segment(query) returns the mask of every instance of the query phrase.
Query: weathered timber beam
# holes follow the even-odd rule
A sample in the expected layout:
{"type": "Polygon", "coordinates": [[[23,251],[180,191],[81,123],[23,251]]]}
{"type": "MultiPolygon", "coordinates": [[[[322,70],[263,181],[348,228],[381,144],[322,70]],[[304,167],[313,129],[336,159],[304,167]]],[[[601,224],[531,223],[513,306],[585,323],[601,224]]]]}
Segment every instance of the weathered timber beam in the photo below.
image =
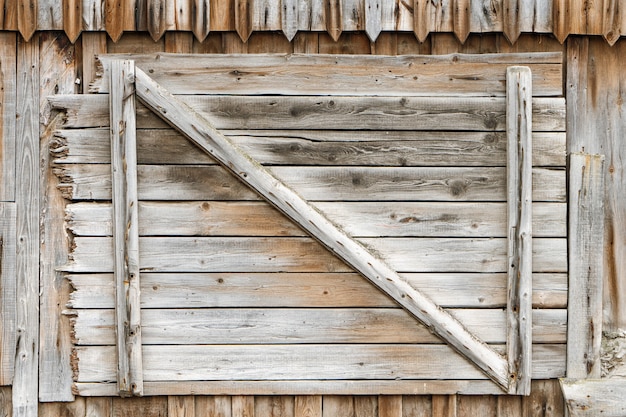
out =
{"type": "Polygon", "coordinates": [[[531,386],[532,314],[532,75],[529,67],[514,66],[507,69],[506,127],[507,135],[507,183],[508,251],[507,354],[511,379],[510,394],[529,395],[531,386]]]}
{"type": "Polygon", "coordinates": [[[601,373],[600,353],[602,332],[602,301],[604,222],[603,194],[604,190],[604,156],[574,153],[569,156],[569,230],[568,250],[569,268],[568,319],[567,367],[567,378],[599,378],[601,373]]]}
{"type": "Polygon", "coordinates": [[[504,358],[465,329],[462,324],[401,278],[398,273],[372,252],[349,236],[329,220],[320,212],[234,144],[214,127],[208,120],[156,83],[142,71],[136,68],[136,93],[142,102],[198,146],[216,159],[240,179],[323,244],[337,256],[365,277],[423,323],[460,353],[472,362],[503,389],[508,391],[508,364],[504,358]]]}
{"type": "Polygon", "coordinates": [[[143,394],[140,311],[139,254],[137,183],[136,141],[134,78],[134,62],[117,60],[112,62],[110,103],[111,133],[111,153],[114,253],[114,272],[116,284],[116,317],[118,368],[118,389],[121,396],[139,396],[143,394]]]}
{"type": "Polygon", "coordinates": [[[626,398],[626,379],[622,378],[609,378],[605,379],[561,379],[560,382],[570,417],[594,417],[598,416],[609,417],[623,417],[626,413],[626,403],[623,398],[626,398]]]}

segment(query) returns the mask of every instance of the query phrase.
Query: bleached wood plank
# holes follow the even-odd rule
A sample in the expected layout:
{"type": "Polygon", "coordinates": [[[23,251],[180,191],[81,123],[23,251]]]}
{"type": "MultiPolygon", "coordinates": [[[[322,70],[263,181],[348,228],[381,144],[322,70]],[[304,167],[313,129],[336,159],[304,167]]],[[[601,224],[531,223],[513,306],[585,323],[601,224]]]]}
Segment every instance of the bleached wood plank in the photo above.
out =
{"type": "MultiPolygon", "coordinates": [[[[272,173],[298,191],[303,198],[314,201],[506,201],[506,168],[440,168],[316,167],[272,167],[272,173]]],[[[138,193],[141,200],[259,200],[259,196],[250,191],[230,174],[218,166],[193,166],[139,165],[138,170],[138,193]]],[[[76,165],[66,165],[55,170],[62,180],[60,188],[66,198],[76,200],[111,200],[109,165],[76,165]]],[[[533,200],[539,202],[565,202],[565,172],[561,169],[551,169],[535,168],[533,174],[533,200]]]]}
{"type": "MultiPolygon", "coordinates": [[[[225,135],[262,164],[283,165],[312,165],[321,166],[344,165],[409,166],[506,166],[506,136],[504,132],[365,131],[295,131],[266,130],[262,131],[224,131],[225,135]]],[[[143,129],[138,132],[138,164],[215,164],[215,160],[201,151],[173,129],[143,129]]],[[[55,132],[54,152],[56,163],[110,163],[110,157],[108,132],[103,129],[66,129],[55,132]]],[[[533,136],[533,166],[565,166],[565,132],[536,132],[533,136]]]]}
{"type": "Polygon", "coordinates": [[[167,417],[195,417],[195,396],[168,396],[168,408],[167,417]]]}
{"type": "Polygon", "coordinates": [[[82,56],[83,72],[82,81],[84,92],[88,89],[92,82],[97,79],[96,64],[97,56],[106,52],[107,48],[107,34],[102,32],[84,32],[81,37],[83,58],[82,56]]]}
{"type": "Polygon", "coordinates": [[[149,72],[154,79],[175,94],[268,94],[313,95],[317,94],[380,96],[436,95],[459,96],[504,96],[506,67],[510,65],[528,65],[533,70],[534,96],[562,96],[562,63],[560,53],[463,55],[457,54],[434,56],[398,56],[391,60],[387,57],[360,55],[327,56],[295,55],[262,55],[253,57],[242,55],[214,55],[202,57],[195,55],[160,54],[156,55],[133,54],[119,55],[104,55],[100,57],[104,75],[92,88],[93,92],[105,93],[109,91],[107,76],[111,59],[134,59],[139,67],[149,72]]]}
{"type": "Polygon", "coordinates": [[[365,0],[365,6],[364,4],[365,14],[365,31],[372,42],[375,42],[379,35],[382,30],[382,14],[383,0],[365,0]]]}
{"type": "Polygon", "coordinates": [[[39,38],[36,34],[31,43],[18,39],[17,50],[17,112],[20,116],[16,124],[16,191],[15,195],[16,225],[16,299],[21,301],[17,304],[16,315],[16,329],[15,366],[12,390],[13,417],[36,417],[38,413],[39,309],[39,205],[40,198],[39,167],[39,38]]]}
{"type": "MultiPolygon", "coordinates": [[[[249,307],[391,307],[396,306],[390,299],[374,289],[372,285],[355,273],[258,273],[164,274],[144,273],[142,279],[142,308],[175,308],[183,304],[190,308],[249,307]]],[[[446,308],[502,308],[506,306],[506,274],[476,274],[460,273],[450,274],[436,273],[424,274],[406,273],[401,276],[412,286],[419,288],[438,304],[446,308]]],[[[79,274],[67,276],[74,288],[68,307],[79,309],[114,309],[114,287],[112,274],[79,274]]],[[[567,275],[563,273],[534,273],[533,278],[533,308],[565,308],[567,304],[567,275]]]]}
{"type": "MultiPolygon", "coordinates": [[[[506,237],[506,211],[504,203],[467,203],[395,202],[391,203],[371,202],[318,202],[316,206],[350,235],[356,237],[506,237]]],[[[156,202],[141,201],[138,206],[139,214],[139,235],[144,236],[203,236],[218,235],[241,236],[305,236],[304,232],[267,203],[259,202],[156,202]]],[[[111,221],[111,206],[106,203],[84,203],[68,204],[66,211],[67,226],[75,236],[108,236],[112,234],[111,221]]],[[[534,203],[533,208],[533,221],[534,237],[566,237],[566,205],[562,203],[534,203]]]]}
{"type": "Polygon", "coordinates": [[[299,18],[298,20],[299,8],[299,2],[295,0],[281,0],[281,27],[282,31],[289,41],[292,41],[296,34],[298,30],[299,18]]]}
{"type": "MultiPolygon", "coordinates": [[[[82,5],[82,25],[81,29],[89,33],[96,34],[99,32],[104,32],[106,28],[104,23],[106,18],[104,15],[106,5],[104,0],[90,0],[82,5]]],[[[99,33],[105,36],[105,33],[99,33]]]]}
{"type": "Polygon", "coordinates": [[[569,251],[569,305],[577,307],[569,309],[568,367],[567,372],[568,378],[600,378],[601,366],[600,360],[602,335],[603,246],[598,243],[604,241],[604,222],[598,220],[604,218],[604,156],[579,153],[571,153],[569,161],[569,251]]]}
{"type": "MultiPolygon", "coordinates": [[[[391,379],[395,380],[412,379],[474,379],[479,380],[487,378],[481,372],[446,345],[340,345],[330,346],[308,345],[162,346],[144,346],[144,378],[146,382],[202,380],[209,378],[224,381],[267,380],[265,381],[335,379],[339,376],[343,379],[391,379]],[[434,362],[442,365],[433,367],[434,362]]],[[[77,347],[79,373],[77,382],[99,382],[115,380],[115,365],[110,359],[114,354],[114,346],[77,347]]],[[[562,376],[565,371],[564,345],[545,344],[534,346],[533,379],[548,379],[562,376]]]]}
{"type": "Polygon", "coordinates": [[[11,385],[13,380],[14,370],[16,338],[16,272],[15,258],[16,250],[16,210],[15,203],[0,202],[0,287],[1,288],[0,297],[1,302],[0,313],[0,386],[11,385]]]}
{"type": "MultiPolygon", "coordinates": [[[[465,98],[435,97],[339,97],[219,96],[184,96],[184,101],[197,111],[209,118],[217,129],[275,129],[277,124],[283,129],[377,130],[422,130],[505,131],[504,98],[469,97],[465,98]]],[[[69,128],[108,127],[108,98],[104,95],[78,95],[52,96],[50,101],[54,107],[66,109],[67,121],[65,126],[69,128]]],[[[565,131],[565,102],[563,98],[540,98],[533,99],[533,124],[535,131],[565,131]]],[[[137,128],[165,127],[164,123],[151,114],[145,107],[138,105],[137,128]]]]}
{"type": "MultiPolygon", "coordinates": [[[[140,239],[140,267],[142,271],[163,272],[346,272],[351,270],[310,238],[259,238],[209,237],[183,238],[146,237],[140,239]]],[[[396,270],[402,272],[506,272],[506,239],[500,238],[485,239],[447,238],[360,238],[357,242],[376,251],[396,270]]],[[[112,239],[103,237],[78,237],[74,239],[75,247],[68,263],[61,269],[68,272],[113,272],[112,239]]],[[[544,239],[536,238],[533,247],[533,272],[565,272],[567,268],[565,238],[544,239]]]]}
{"type": "Polygon", "coordinates": [[[302,395],[294,397],[294,417],[322,417],[322,399],[323,399],[321,395],[302,395]]]}
{"type": "Polygon", "coordinates": [[[532,211],[532,134],[532,79],[529,67],[513,66],[507,69],[507,175],[508,263],[508,289],[507,312],[508,333],[507,338],[507,354],[510,375],[516,375],[509,388],[509,394],[529,395],[531,379],[532,317],[532,248],[533,244],[532,211]]]}
{"type": "MultiPolygon", "coordinates": [[[[157,310],[151,309],[142,311],[142,340],[145,345],[254,344],[340,344],[349,343],[372,344],[381,343],[432,344],[443,343],[423,325],[415,320],[404,310],[397,308],[335,309],[286,309],[280,308],[258,309],[184,309],[177,310],[157,310]]],[[[76,345],[116,345],[114,310],[102,310],[74,310],[74,332],[76,345]]],[[[501,309],[457,309],[448,311],[457,318],[473,333],[488,343],[505,343],[507,330],[506,313],[501,309]]],[[[533,342],[538,343],[566,343],[567,311],[562,309],[545,310],[535,310],[533,317],[533,342]]]]}
{"type": "Polygon", "coordinates": [[[118,370],[118,387],[121,396],[143,396],[142,358],[141,353],[142,345],[140,307],[140,290],[137,182],[135,101],[135,67],[132,61],[112,61],[111,72],[111,89],[110,100],[111,134],[110,138],[111,150],[112,206],[114,273],[116,284],[116,322],[118,370]]]}
{"type": "Polygon", "coordinates": [[[252,7],[251,12],[251,22],[253,31],[280,31],[282,28],[282,22],[281,15],[283,11],[280,1],[268,0],[256,0],[250,3],[252,7]]]}
{"type": "Polygon", "coordinates": [[[593,417],[601,415],[608,417],[620,417],[626,414],[626,405],[623,400],[626,396],[626,381],[621,378],[610,378],[606,379],[561,379],[560,384],[564,395],[567,408],[571,417],[593,417]]]}
{"type": "Polygon", "coordinates": [[[240,416],[245,417],[250,416],[250,417],[254,416],[254,410],[255,396],[250,396],[239,395],[231,397],[231,407],[232,413],[234,417],[240,416]]]}
{"type": "Polygon", "coordinates": [[[0,201],[15,201],[15,186],[16,180],[15,176],[16,162],[15,158],[16,148],[16,139],[15,135],[16,121],[17,74],[16,71],[17,66],[16,57],[16,46],[17,38],[15,33],[3,32],[0,35],[0,84],[2,87],[0,90],[0,161],[1,165],[0,174],[0,201]]]}
{"type": "Polygon", "coordinates": [[[35,0],[36,8],[35,12],[36,14],[34,22],[35,30],[45,31],[46,30],[63,30],[64,17],[63,8],[63,2],[54,0],[35,0]]]}

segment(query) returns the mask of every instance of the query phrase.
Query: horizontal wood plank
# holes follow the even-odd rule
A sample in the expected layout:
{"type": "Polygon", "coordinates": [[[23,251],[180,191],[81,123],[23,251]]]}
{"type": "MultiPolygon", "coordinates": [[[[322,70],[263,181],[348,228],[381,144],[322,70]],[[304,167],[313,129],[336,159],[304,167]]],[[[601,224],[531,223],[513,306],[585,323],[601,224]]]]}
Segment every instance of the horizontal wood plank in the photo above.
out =
{"type": "MultiPolygon", "coordinates": [[[[394,380],[411,379],[471,379],[482,380],[486,378],[475,366],[464,359],[447,345],[256,345],[144,346],[144,381],[235,380],[289,380],[384,379],[394,380]]],[[[76,347],[78,374],[77,382],[107,382],[115,380],[114,346],[76,347]]],[[[565,345],[557,344],[533,345],[533,379],[549,379],[563,376],[565,371],[565,345]]]]}
{"type": "MultiPolygon", "coordinates": [[[[438,201],[506,201],[506,168],[408,167],[272,167],[271,172],[309,201],[408,201],[415,200],[438,201]]],[[[259,196],[223,168],[217,166],[139,165],[138,170],[138,192],[140,200],[260,200],[259,196]]],[[[66,198],[77,200],[111,200],[110,169],[108,165],[68,164],[54,170],[61,179],[60,188],[66,198]]],[[[534,168],[533,173],[533,201],[564,202],[566,197],[565,171],[561,169],[534,168]]]]}
{"type": "Polygon", "coordinates": [[[174,94],[270,94],[293,95],[324,95],[330,92],[334,95],[430,95],[436,91],[438,95],[457,96],[504,96],[506,67],[512,65],[529,65],[533,74],[533,92],[535,96],[562,96],[562,53],[465,55],[459,54],[432,56],[394,56],[392,60],[384,56],[343,55],[336,56],[314,55],[259,55],[254,57],[243,55],[180,55],[160,53],[149,55],[143,54],[103,55],[99,56],[101,77],[92,85],[91,92],[109,93],[108,76],[112,59],[131,59],[157,82],[174,94]]]}
{"type": "Polygon", "coordinates": [[[561,386],[569,412],[571,417],[594,417],[598,416],[615,417],[620,417],[626,415],[626,403],[623,401],[626,396],[626,380],[623,378],[609,378],[605,379],[564,379],[560,381],[561,386]]]}
{"type": "MultiPolygon", "coordinates": [[[[315,206],[353,237],[506,237],[506,209],[503,203],[417,202],[317,202],[315,206]]],[[[216,201],[176,202],[142,201],[139,205],[139,235],[147,236],[306,236],[306,233],[268,204],[263,202],[224,202],[216,201]]],[[[67,226],[75,236],[111,236],[111,204],[81,202],[67,205],[67,226]]],[[[566,205],[562,203],[540,203],[533,204],[533,223],[534,237],[566,237],[566,205]]]]}
{"type": "MultiPolygon", "coordinates": [[[[146,309],[158,308],[165,309],[184,306],[188,308],[255,307],[396,307],[395,303],[356,273],[214,273],[180,274],[146,273],[142,275],[141,308],[146,309]]],[[[424,274],[406,273],[401,276],[413,286],[419,289],[442,307],[461,308],[501,308],[506,306],[506,275],[502,273],[476,274],[461,273],[451,274],[436,273],[424,274]]],[[[67,307],[79,309],[108,309],[114,307],[114,287],[112,274],[76,274],[67,276],[74,289],[67,307]]],[[[567,304],[567,275],[563,273],[534,273],[533,278],[533,308],[565,308],[567,304]]]]}
{"type": "MultiPolygon", "coordinates": [[[[506,147],[504,132],[453,132],[415,131],[307,131],[299,130],[271,131],[265,130],[255,131],[224,130],[225,135],[263,165],[307,165],[328,166],[343,165],[351,166],[364,165],[387,166],[506,166],[506,147]]],[[[142,129],[137,132],[138,164],[216,164],[215,160],[202,151],[173,129],[142,129]]],[[[106,145],[109,131],[102,129],[66,129],[56,132],[55,141],[51,150],[57,163],[110,163],[110,152],[106,145]]],[[[533,165],[538,166],[565,166],[565,132],[538,132],[533,135],[533,165]]]]}
{"type": "MultiPolygon", "coordinates": [[[[140,267],[142,272],[349,272],[350,268],[311,238],[272,238],[194,237],[190,238],[142,237],[140,241],[140,267]]],[[[399,272],[506,272],[506,240],[501,238],[363,238],[359,242],[377,253],[399,272]]],[[[113,267],[112,239],[105,237],[76,237],[68,264],[60,269],[69,272],[111,272],[113,267]]],[[[567,272],[566,238],[535,238],[533,244],[533,272],[567,272]]]]}
{"type": "MultiPolygon", "coordinates": [[[[317,97],[263,96],[179,96],[193,109],[206,116],[217,129],[275,129],[277,125],[282,129],[378,130],[410,130],[505,131],[505,97],[470,97],[464,98],[442,97],[317,97]]],[[[64,109],[66,114],[65,128],[107,127],[109,123],[108,116],[108,95],[73,95],[53,96],[49,98],[53,108],[64,109]]],[[[565,131],[565,100],[561,98],[540,98],[533,99],[533,129],[537,132],[565,131]]],[[[137,104],[137,128],[166,127],[165,123],[143,106],[137,104]]]]}
{"type": "MultiPolygon", "coordinates": [[[[435,344],[443,342],[401,308],[333,309],[234,309],[194,309],[164,310],[144,309],[141,313],[143,345],[260,344],[333,344],[420,343],[435,344]]],[[[76,345],[115,345],[114,310],[92,310],[74,310],[74,335],[76,345]]],[[[505,343],[507,330],[505,310],[501,309],[456,309],[448,311],[466,326],[469,331],[487,343],[505,343]]],[[[562,309],[533,310],[533,343],[566,343],[567,311],[562,309]]]]}

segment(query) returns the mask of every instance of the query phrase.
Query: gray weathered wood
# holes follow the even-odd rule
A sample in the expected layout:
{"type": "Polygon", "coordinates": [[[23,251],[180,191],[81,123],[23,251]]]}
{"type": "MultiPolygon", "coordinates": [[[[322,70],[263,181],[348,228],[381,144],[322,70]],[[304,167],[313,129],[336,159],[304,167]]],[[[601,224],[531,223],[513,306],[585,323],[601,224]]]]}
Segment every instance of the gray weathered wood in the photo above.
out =
{"type": "Polygon", "coordinates": [[[132,61],[112,61],[110,102],[111,126],[111,149],[112,203],[114,251],[114,273],[116,281],[116,325],[117,333],[118,383],[120,396],[141,396],[143,391],[141,343],[139,253],[136,144],[134,65],[132,61]]]}
{"type": "Polygon", "coordinates": [[[0,310],[0,386],[11,385],[13,380],[16,339],[16,278],[15,261],[16,245],[15,238],[16,212],[15,203],[0,202],[0,287],[1,291],[0,296],[1,303],[0,310]]]}
{"type": "Polygon", "coordinates": [[[191,4],[193,20],[192,23],[192,30],[194,35],[199,42],[204,42],[210,31],[210,0],[192,0],[191,4]]]}
{"type": "Polygon", "coordinates": [[[30,42],[19,41],[17,47],[17,112],[21,116],[17,119],[16,134],[16,240],[16,297],[18,301],[16,314],[16,330],[15,371],[12,391],[13,417],[36,417],[38,413],[39,308],[39,117],[39,39],[36,34],[34,40],[30,42]]]}
{"type": "MultiPolygon", "coordinates": [[[[562,53],[470,54],[454,54],[435,56],[402,56],[391,59],[385,56],[349,55],[332,56],[318,55],[223,55],[179,55],[161,53],[151,54],[100,55],[102,77],[92,86],[92,92],[105,93],[109,91],[108,75],[111,59],[133,59],[138,67],[147,72],[159,83],[175,94],[256,94],[318,95],[322,94],[372,96],[429,96],[434,95],[457,96],[505,96],[506,67],[512,65],[527,65],[533,70],[534,96],[562,96],[562,53]]],[[[371,0],[373,9],[381,4],[371,0]]]]}
{"type": "Polygon", "coordinates": [[[375,42],[379,35],[382,30],[382,14],[383,0],[365,0],[365,31],[369,37],[370,41],[375,42]]]}
{"type": "MultiPolygon", "coordinates": [[[[482,201],[501,202],[506,201],[506,168],[488,168],[426,167],[422,168],[398,167],[297,167],[271,167],[272,173],[293,188],[304,198],[311,201],[482,201]]],[[[138,191],[140,200],[260,200],[259,196],[250,190],[223,168],[215,166],[189,166],[139,165],[138,170],[138,191]]],[[[79,200],[111,200],[110,169],[108,165],[66,165],[56,171],[61,178],[61,190],[68,199],[79,200]]],[[[564,202],[566,197],[564,169],[551,169],[535,168],[533,174],[533,201],[564,202]]]]}
{"type": "Polygon", "coordinates": [[[16,99],[17,95],[16,74],[16,45],[17,39],[14,33],[4,32],[0,34],[0,87],[0,132],[0,161],[1,165],[0,174],[0,201],[15,201],[15,174],[16,164],[15,155],[16,149],[15,145],[16,141],[15,133],[16,121],[16,99]]]}
{"type": "Polygon", "coordinates": [[[515,375],[509,389],[511,394],[529,395],[531,382],[532,316],[532,163],[532,79],[529,67],[509,67],[507,71],[507,152],[508,156],[507,171],[508,183],[507,187],[508,249],[508,292],[507,315],[508,328],[507,343],[507,354],[510,375],[515,375]]]}
{"type": "Polygon", "coordinates": [[[235,146],[203,117],[158,85],[138,68],[136,75],[138,97],[150,108],[227,167],[244,182],[274,205],[286,215],[318,239],[338,257],[362,274],[440,336],[478,368],[505,389],[509,383],[505,360],[501,356],[466,330],[463,325],[439,307],[423,294],[406,283],[387,263],[380,259],[364,246],[347,235],[290,188],[235,146]]]}
{"type": "MultiPolygon", "coordinates": [[[[357,344],[328,346],[312,345],[258,345],[144,346],[144,381],[202,381],[207,379],[224,381],[277,380],[299,380],[336,379],[340,375],[342,379],[389,379],[393,380],[414,379],[486,379],[485,375],[447,345],[404,345],[388,344],[370,345],[357,344]]],[[[78,363],[78,382],[107,382],[115,379],[114,346],[90,346],[76,348],[78,363]]],[[[547,379],[561,377],[565,372],[565,344],[539,344],[534,346],[533,379],[547,379]]],[[[494,346],[498,351],[502,351],[501,347],[494,346]]]]}
{"type": "MultiPolygon", "coordinates": [[[[281,165],[352,166],[365,165],[388,166],[506,166],[506,134],[502,132],[443,132],[421,131],[358,131],[250,130],[246,131],[224,130],[224,134],[262,164],[281,165]]],[[[216,164],[215,160],[200,150],[173,129],[141,129],[137,134],[138,164],[216,164]]],[[[64,129],[56,132],[53,152],[56,163],[110,163],[109,134],[105,129],[64,129]]],[[[533,166],[544,166],[565,167],[565,132],[534,132],[533,137],[533,166]]]]}
{"type": "MultiPolygon", "coordinates": [[[[142,277],[142,308],[176,308],[184,305],[190,308],[249,307],[395,307],[394,303],[356,273],[222,273],[200,274],[180,273],[176,274],[144,273],[142,277]]],[[[404,273],[403,278],[414,287],[419,288],[438,304],[445,308],[506,308],[506,274],[432,273],[404,273]]],[[[115,288],[112,274],[79,274],[67,276],[74,289],[68,307],[78,309],[113,309],[115,304],[114,296],[115,288]]],[[[534,273],[533,278],[533,308],[561,309],[567,307],[567,275],[563,273],[534,273]]]]}
{"type": "MultiPolygon", "coordinates": [[[[432,202],[319,202],[314,205],[353,237],[506,237],[506,209],[504,203],[432,202]]],[[[215,201],[181,202],[140,201],[139,206],[139,235],[144,236],[208,236],[213,235],[236,236],[305,236],[304,232],[267,203],[261,202],[225,202],[215,201]]],[[[111,207],[108,203],[82,203],[68,204],[66,211],[67,226],[76,236],[108,236],[112,234],[111,207]]],[[[566,237],[566,203],[536,203],[532,206],[534,237],[566,237]]]]}
{"type": "Polygon", "coordinates": [[[604,227],[604,156],[579,153],[572,153],[569,159],[569,244],[568,252],[569,262],[569,306],[576,306],[568,311],[568,329],[567,374],[568,378],[599,378],[601,373],[600,352],[602,333],[603,255],[604,227]]]}
{"type": "Polygon", "coordinates": [[[622,378],[609,378],[607,379],[561,379],[560,382],[569,414],[572,417],[594,417],[598,416],[613,417],[621,417],[626,415],[626,404],[623,399],[626,398],[626,380],[622,378]]]}
{"type": "MultiPolygon", "coordinates": [[[[378,130],[487,131],[505,131],[505,101],[503,97],[366,97],[341,97],[237,96],[182,96],[186,103],[209,119],[217,129],[276,129],[277,125],[282,129],[378,130]]],[[[105,127],[109,125],[108,98],[104,95],[77,95],[53,96],[50,100],[55,107],[67,109],[67,127],[73,128],[90,127],[105,127]]],[[[538,97],[533,100],[533,125],[535,131],[565,131],[565,102],[564,98],[538,97]]],[[[138,105],[137,128],[162,127],[167,126],[143,106],[138,105]]]]}
{"type": "MultiPolygon", "coordinates": [[[[351,269],[311,238],[304,237],[141,237],[140,242],[140,268],[145,271],[166,272],[346,272],[351,269]]],[[[359,238],[354,241],[377,252],[396,270],[402,272],[507,272],[506,238],[359,238]]],[[[113,272],[113,243],[110,237],[77,237],[73,240],[75,245],[68,264],[59,269],[70,272],[113,272]]],[[[536,238],[533,247],[533,272],[567,272],[567,241],[562,238],[536,238]]]]}
{"type": "Polygon", "coordinates": [[[292,41],[296,34],[298,30],[298,23],[299,5],[297,0],[281,0],[281,27],[284,34],[289,41],[292,41]]]}
{"type": "MultiPolygon", "coordinates": [[[[147,345],[253,344],[338,344],[351,343],[374,344],[379,343],[436,344],[442,342],[425,327],[400,308],[285,309],[281,308],[255,309],[240,308],[234,309],[150,309],[142,311],[142,342],[147,345]]],[[[75,344],[80,345],[116,345],[114,310],[75,310],[74,326],[75,344]]],[[[449,311],[471,331],[487,343],[505,343],[507,330],[506,313],[501,309],[450,309],[449,311]]],[[[533,316],[533,341],[537,343],[566,343],[567,313],[565,309],[538,309],[533,316]]]]}

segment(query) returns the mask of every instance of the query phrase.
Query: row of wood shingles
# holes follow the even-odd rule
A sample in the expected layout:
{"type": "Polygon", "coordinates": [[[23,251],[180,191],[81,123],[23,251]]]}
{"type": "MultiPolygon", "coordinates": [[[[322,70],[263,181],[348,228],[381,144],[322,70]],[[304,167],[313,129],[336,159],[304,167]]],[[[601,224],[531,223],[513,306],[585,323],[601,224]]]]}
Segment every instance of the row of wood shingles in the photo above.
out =
{"type": "Polygon", "coordinates": [[[27,41],[36,30],[64,30],[73,43],[83,31],[95,31],[106,30],[115,42],[124,31],[148,31],[156,41],[168,30],[191,31],[201,41],[212,31],[237,31],[244,43],[254,30],[281,30],[290,41],[298,31],[327,31],[335,41],[343,31],[365,30],[373,42],[382,31],[414,31],[420,41],[424,41],[430,32],[454,32],[462,43],[470,33],[501,32],[514,43],[522,32],[553,33],[562,43],[569,34],[584,34],[603,35],[610,44],[614,44],[622,33],[626,34],[626,15],[619,6],[622,0],[610,0],[607,5],[588,6],[588,2],[581,0],[529,0],[525,1],[501,0],[491,2],[463,0],[416,0],[410,1],[386,0],[243,0],[134,0],[123,2],[108,0],[7,0],[0,14],[0,28],[7,30],[18,30],[27,41]]]}

